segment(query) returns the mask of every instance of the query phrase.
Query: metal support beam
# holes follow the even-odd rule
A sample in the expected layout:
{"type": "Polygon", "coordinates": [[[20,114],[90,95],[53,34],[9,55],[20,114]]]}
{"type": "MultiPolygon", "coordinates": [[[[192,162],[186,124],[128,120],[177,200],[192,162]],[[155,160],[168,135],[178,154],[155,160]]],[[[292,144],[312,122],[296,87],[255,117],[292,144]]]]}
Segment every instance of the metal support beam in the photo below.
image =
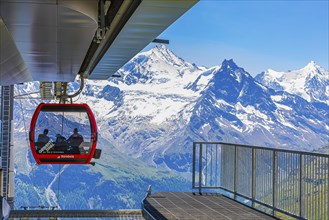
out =
{"type": "Polygon", "coordinates": [[[163,39],[155,39],[151,42],[154,43],[167,44],[169,44],[169,40],[163,39]]]}
{"type": "Polygon", "coordinates": [[[1,161],[1,166],[2,172],[1,179],[2,177],[1,184],[2,182],[1,189],[1,195],[7,200],[11,207],[13,207],[14,199],[14,184],[13,179],[14,181],[13,174],[14,167],[13,160],[13,148],[12,150],[13,144],[12,132],[13,110],[13,94],[14,88],[11,84],[11,86],[1,86],[0,113],[1,126],[0,135],[0,139],[1,161]]]}

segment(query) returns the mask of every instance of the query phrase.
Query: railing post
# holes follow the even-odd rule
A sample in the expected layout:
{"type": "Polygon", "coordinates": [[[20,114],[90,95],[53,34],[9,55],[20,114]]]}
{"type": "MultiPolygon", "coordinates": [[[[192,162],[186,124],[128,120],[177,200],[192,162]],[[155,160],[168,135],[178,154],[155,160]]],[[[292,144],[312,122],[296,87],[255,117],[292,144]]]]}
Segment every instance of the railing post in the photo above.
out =
{"type": "Polygon", "coordinates": [[[195,186],[195,173],[196,159],[195,161],[196,153],[196,144],[197,143],[193,142],[193,154],[192,158],[193,156],[192,161],[192,190],[195,186]]]}
{"type": "Polygon", "coordinates": [[[201,192],[202,184],[202,143],[200,143],[200,147],[199,154],[200,152],[199,157],[199,194],[203,193],[201,192]]]}
{"type": "Polygon", "coordinates": [[[272,188],[273,198],[273,216],[275,216],[275,212],[277,205],[277,194],[276,196],[277,190],[277,178],[278,174],[277,169],[278,171],[277,166],[278,163],[277,159],[278,161],[277,155],[277,151],[275,150],[273,150],[273,181],[272,186],[273,190],[272,188]]]}
{"type": "Polygon", "coordinates": [[[254,148],[252,148],[252,207],[255,208],[256,189],[256,149],[254,148]]]}
{"type": "Polygon", "coordinates": [[[300,152],[299,159],[299,163],[300,167],[299,174],[300,177],[299,182],[299,188],[300,186],[299,193],[299,217],[302,217],[304,213],[303,212],[303,168],[304,166],[303,161],[303,157],[301,153],[300,152]]]}
{"type": "Polygon", "coordinates": [[[238,149],[236,145],[233,147],[235,147],[235,151],[233,152],[235,152],[234,167],[234,199],[236,199],[237,195],[236,197],[238,189],[238,149]]]}

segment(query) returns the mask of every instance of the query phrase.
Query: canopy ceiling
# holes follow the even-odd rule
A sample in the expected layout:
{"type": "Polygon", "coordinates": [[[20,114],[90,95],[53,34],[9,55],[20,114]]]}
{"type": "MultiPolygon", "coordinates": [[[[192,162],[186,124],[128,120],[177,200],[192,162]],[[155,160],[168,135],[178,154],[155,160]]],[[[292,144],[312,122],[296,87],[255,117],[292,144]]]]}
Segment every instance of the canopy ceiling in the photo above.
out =
{"type": "Polygon", "coordinates": [[[97,0],[0,0],[0,85],[7,85],[31,81],[60,82],[73,82],[76,76],[81,72],[93,79],[107,79],[160,34],[177,19],[195,4],[197,0],[182,1],[162,0],[119,0],[105,1],[104,6],[97,0]],[[105,35],[100,37],[99,30],[106,30],[105,35]],[[106,18],[101,20],[100,16],[106,18]]]}

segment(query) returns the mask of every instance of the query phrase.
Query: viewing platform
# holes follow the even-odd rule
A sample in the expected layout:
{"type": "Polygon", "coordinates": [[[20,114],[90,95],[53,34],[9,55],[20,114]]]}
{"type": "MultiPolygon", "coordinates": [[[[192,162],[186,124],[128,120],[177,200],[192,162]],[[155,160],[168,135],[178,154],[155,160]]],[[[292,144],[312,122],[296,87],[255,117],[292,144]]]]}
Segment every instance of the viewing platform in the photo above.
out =
{"type": "Polygon", "coordinates": [[[166,192],[164,193],[156,193],[147,197],[142,204],[144,205],[143,216],[147,219],[184,219],[189,220],[214,219],[218,220],[239,219],[249,220],[262,219],[277,219],[275,218],[237,202],[220,194],[203,194],[201,195],[192,193],[166,192]]]}

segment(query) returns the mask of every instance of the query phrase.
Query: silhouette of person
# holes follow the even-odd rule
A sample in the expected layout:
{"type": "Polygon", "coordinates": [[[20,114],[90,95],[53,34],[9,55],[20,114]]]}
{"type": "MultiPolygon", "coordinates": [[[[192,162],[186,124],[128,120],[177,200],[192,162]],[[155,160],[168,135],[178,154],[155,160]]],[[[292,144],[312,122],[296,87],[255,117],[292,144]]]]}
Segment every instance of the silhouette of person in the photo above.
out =
{"type": "Polygon", "coordinates": [[[40,142],[44,143],[48,143],[50,139],[48,136],[48,129],[44,129],[43,133],[41,134],[39,134],[38,139],[37,141],[40,142]]]}
{"type": "Polygon", "coordinates": [[[70,136],[68,140],[71,146],[74,147],[78,147],[84,140],[83,136],[78,133],[78,129],[76,128],[74,128],[73,134],[70,136]]]}

